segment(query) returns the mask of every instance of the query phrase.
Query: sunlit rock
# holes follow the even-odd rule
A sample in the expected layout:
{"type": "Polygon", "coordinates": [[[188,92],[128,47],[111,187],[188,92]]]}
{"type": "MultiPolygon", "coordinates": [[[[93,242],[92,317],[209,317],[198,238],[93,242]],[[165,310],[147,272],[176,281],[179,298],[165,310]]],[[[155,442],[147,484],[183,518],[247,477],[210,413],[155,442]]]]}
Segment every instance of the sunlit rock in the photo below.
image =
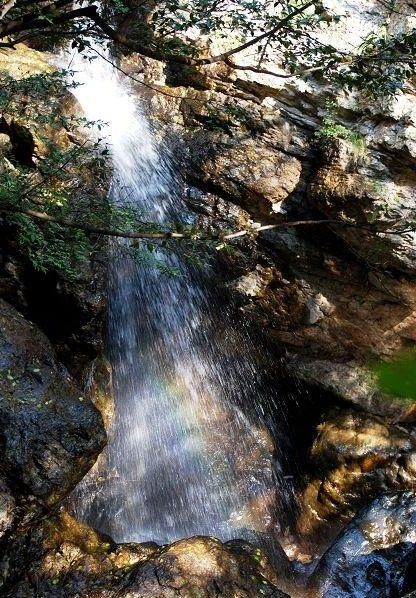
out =
{"type": "Polygon", "coordinates": [[[257,298],[261,296],[267,288],[268,284],[273,280],[273,270],[269,268],[265,268],[259,265],[257,265],[255,270],[243,276],[229,284],[229,287],[237,294],[250,298],[257,298]]]}
{"type": "Polygon", "coordinates": [[[53,68],[47,59],[44,53],[38,51],[31,48],[22,43],[18,43],[14,49],[10,51],[3,49],[0,55],[0,71],[4,71],[10,76],[16,79],[21,79],[36,73],[49,73],[53,71],[53,68]]]}
{"type": "Polygon", "coordinates": [[[10,598],[66,598],[71,595],[90,596],[97,598],[171,598],[179,596],[185,598],[215,598],[219,595],[229,598],[256,598],[263,596],[274,598],[285,598],[286,594],[279,591],[275,585],[284,583],[283,574],[287,569],[287,560],[282,553],[277,556],[280,571],[273,568],[268,557],[260,550],[245,542],[235,541],[224,544],[213,538],[196,537],[180,541],[169,546],[159,547],[155,544],[114,544],[110,538],[99,533],[62,512],[58,517],[53,518],[42,527],[31,529],[12,542],[7,555],[0,559],[0,570],[7,587],[14,587],[1,595],[10,598]],[[21,566],[28,560],[26,567],[21,566]]]}
{"type": "Polygon", "coordinates": [[[251,212],[255,218],[265,218],[269,217],[279,210],[279,206],[295,189],[299,183],[301,172],[301,165],[295,157],[276,151],[271,151],[266,147],[261,147],[261,161],[259,153],[260,149],[251,139],[236,145],[230,145],[218,148],[212,156],[208,155],[200,166],[202,172],[201,179],[206,182],[219,188],[221,192],[232,195],[238,203],[251,212]]]}
{"type": "Polygon", "coordinates": [[[318,428],[318,433],[312,447],[310,456],[313,469],[312,478],[308,483],[302,497],[298,529],[303,537],[318,538],[333,537],[337,532],[362,506],[382,492],[416,488],[415,462],[416,458],[416,439],[406,429],[396,425],[390,425],[377,418],[353,410],[344,411],[331,412],[318,428]]]}

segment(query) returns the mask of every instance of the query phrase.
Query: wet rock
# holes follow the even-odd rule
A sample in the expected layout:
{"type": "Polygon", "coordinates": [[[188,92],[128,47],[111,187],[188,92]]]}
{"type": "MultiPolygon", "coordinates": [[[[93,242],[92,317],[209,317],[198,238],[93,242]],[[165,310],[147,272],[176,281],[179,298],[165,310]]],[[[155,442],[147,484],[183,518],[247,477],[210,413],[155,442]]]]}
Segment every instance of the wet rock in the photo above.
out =
{"type": "Polygon", "coordinates": [[[111,364],[105,356],[101,356],[94,359],[91,363],[87,372],[84,386],[87,395],[91,400],[102,416],[105,428],[108,434],[114,416],[115,408],[112,386],[112,377],[111,364]]]}
{"type": "Polygon", "coordinates": [[[126,597],[140,595],[152,597],[162,596],[166,597],[181,596],[188,598],[197,595],[202,597],[227,596],[233,596],[238,592],[242,598],[262,595],[266,596],[283,597],[284,595],[263,576],[261,564],[247,554],[234,554],[232,550],[226,548],[217,540],[209,538],[196,537],[188,540],[183,540],[161,551],[156,559],[139,567],[133,576],[130,592],[126,597]]]}
{"type": "Polygon", "coordinates": [[[25,44],[19,43],[12,52],[2,51],[0,57],[0,70],[6,73],[16,79],[20,79],[36,73],[47,73],[52,72],[53,69],[46,59],[44,54],[26,46],[25,44]]]}
{"type": "MultiPolygon", "coordinates": [[[[2,472],[19,509],[19,517],[30,518],[55,504],[65,496],[91,467],[105,443],[105,434],[100,414],[87,398],[83,396],[65,369],[57,360],[51,344],[39,329],[27,321],[11,306],[0,299],[0,445],[2,453],[2,472]]],[[[11,507],[10,499],[4,502],[6,511],[11,507]]]]}
{"type": "Polygon", "coordinates": [[[372,502],[370,506],[362,510],[340,535],[333,545],[322,558],[315,571],[310,585],[314,596],[330,598],[395,598],[402,594],[416,556],[416,495],[413,491],[404,493],[383,495],[372,502]]]}
{"type": "Polygon", "coordinates": [[[318,433],[311,450],[311,459],[314,473],[303,494],[301,502],[301,514],[297,524],[299,533],[307,537],[324,538],[333,537],[345,523],[351,519],[358,510],[370,500],[383,492],[416,489],[416,439],[403,427],[386,423],[380,419],[364,413],[349,410],[332,412],[318,428],[318,433]]]}
{"type": "Polygon", "coordinates": [[[272,568],[268,559],[261,551],[246,543],[236,541],[225,544],[213,538],[197,537],[179,541],[169,546],[159,547],[155,544],[126,544],[117,546],[108,538],[78,522],[64,512],[41,528],[29,532],[17,540],[0,563],[0,570],[3,574],[4,596],[16,598],[66,598],[73,595],[92,596],[96,598],[168,598],[180,596],[186,598],[214,598],[218,596],[246,598],[257,598],[263,596],[283,598],[287,595],[276,589],[278,574],[272,568]],[[21,564],[27,561],[27,567],[23,570],[21,564]]]}

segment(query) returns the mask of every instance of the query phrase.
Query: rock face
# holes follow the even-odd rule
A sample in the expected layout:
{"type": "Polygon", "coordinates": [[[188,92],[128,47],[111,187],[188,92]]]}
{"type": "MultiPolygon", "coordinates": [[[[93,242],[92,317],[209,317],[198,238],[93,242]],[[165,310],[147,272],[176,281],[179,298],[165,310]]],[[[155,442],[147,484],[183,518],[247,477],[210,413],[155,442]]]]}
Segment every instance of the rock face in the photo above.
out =
{"type": "Polygon", "coordinates": [[[183,540],[166,547],[159,547],[155,544],[135,544],[115,545],[110,539],[79,523],[64,512],[59,517],[17,539],[7,555],[0,563],[0,572],[7,575],[2,596],[12,598],[66,598],[73,595],[98,598],[171,598],[179,596],[185,598],[216,598],[221,595],[227,598],[256,598],[260,596],[283,598],[287,596],[275,588],[277,579],[266,557],[258,550],[243,542],[222,543],[212,538],[197,537],[183,540]],[[22,562],[29,559],[30,563],[26,570],[22,570],[22,562]]]}
{"type": "MultiPolygon", "coordinates": [[[[372,412],[396,420],[415,420],[414,407],[382,394],[369,376],[368,363],[378,359],[387,360],[396,352],[416,342],[415,243],[413,232],[393,234],[395,227],[406,222],[415,222],[415,160],[416,102],[411,90],[399,93],[395,98],[370,100],[358,92],[340,92],[321,79],[283,82],[278,78],[218,66],[199,70],[172,68],[130,57],[125,59],[123,69],[169,92],[174,98],[147,91],[149,108],[191,183],[208,194],[199,211],[208,212],[216,196],[240,207],[243,215],[263,224],[304,220],[328,220],[342,223],[301,226],[258,234],[255,252],[251,243],[241,241],[230,267],[223,275],[234,291],[241,309],[282,352],[289,377],[299,376],[308,383],[372,412]],[[344,140],[322,129],[327,118],[356,135],[344,140]],[[328,97],[336,103],[331,113],[326,105],[328,97]]],[[[396,31],[399,26],[405,31],[412,21],[400,15],[387,18],[378,2],[368,0],[364,9],[353,2],[325,2],[326,9],[340,14],[340,20],[323,31],[324,38],[343,49],[347,39],[359,45],[369,26],[383,22],[396,31]]]]}
{"type": "Polygon", "coordinates": [[[304,537],[334,536],[354,515],[360,507],[383,492],[408,489],[416,489],[416,438],[399,426],[386,424],[381,419],[370,416],[364,413],[349,410],[332,412],[318,428],[318,433],[311,450],[311,459],[314,473],[303,494],[301,502],[301,513],[298,523],[298,531],[304,537]]]}
{"type": "Polygon", "coordinates": [[[27,321],[11,306],[0,299],[0,443],[2,455],[1,474],[4,480],[1,488],[0,501],[3,530],[11,526],[13,511],[15,525],[37,516],[63,499],[92,465],[105,443],[106,438],[100,413],[81,393],[65,369],[57,360],[51,344],[41,331],[27,321]]]}
{"type": "Polygon", "coordinates": [[[391,598],[403,595],[406,584],[416,582],[413,569],[416,552],[416,495],[413,491],[398,494],[384,495],[375,500],[368,508],[364,509],[342,533],[320,562],[312,578],[311,587],[315,596],[331,598],[391,598]]]}
{"type": "Polygon", "coordinates": [[[392,167],[391,176],[396,176],[399,181],[395,184],[391,181],[380,182],[379,178],[374,178],[363,173],[356,165],[356,148],[350,142],[340,139],[328,139],[320,144],[319,151],[320,167],[311,180],[308,187],[309,198],[312,205],[330,220],[342,221],[346,226],[330,226],[337,236],[345,240],[353,251],[365,261],[382,270],[395,270],[414,275],[416,266],[416,246],[411,232],[373,235],[372,224],[376,221],[380,231],[389,230],[396,222],[413,220],[415,216],[413,188],[416,182],[411,171],[407,172],[407,189],[400,188],[404,175],[393,170],[398,164],[392,167]]]}

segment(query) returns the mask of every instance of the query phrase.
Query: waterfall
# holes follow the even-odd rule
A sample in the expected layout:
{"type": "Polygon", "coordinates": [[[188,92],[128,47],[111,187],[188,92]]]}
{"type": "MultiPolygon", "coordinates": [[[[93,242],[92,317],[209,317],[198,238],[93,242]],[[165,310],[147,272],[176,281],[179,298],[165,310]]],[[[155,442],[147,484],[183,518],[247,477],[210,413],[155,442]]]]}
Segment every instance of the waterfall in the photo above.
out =
{"type": "MultiPolygon", "coordinates": [[[[224,540],[239,537],[250,538],[253,533],[267,534],[279,524],[276,514],[285,491],[285,482],[276,461],[270,433],[265,424],[267,404],[278,402],[278,396],[264,395],[255,358],[257,351],[244,326],[236,323],[226,302],[210,288],[209,277],[186,265],[179,253],[156,256],[179,273],[172,277],[129,256],[127,242],[115,242],[110,268],[108,350],[112,368],[116,411],[105,455],[105,467],[90,473],[79,486],[74,499],[76,516],[113,537],[117,542],[153,540],[162,544],[195,534],[216,536],[224,540]]],[[[101,58],[91,61],[74,56],[71,68],[77,71],[76,79],[81,84],[74,91],[88,119],[107,123],[100,134],[108,141],[114,171],[109,200],[117,206],[132,205],[141,213],[144,220],[167,224],[177,219],[192,220],[183,200],[184,190],[168,152],[157,142],[140,101],[113,66],[101,58]]]]}

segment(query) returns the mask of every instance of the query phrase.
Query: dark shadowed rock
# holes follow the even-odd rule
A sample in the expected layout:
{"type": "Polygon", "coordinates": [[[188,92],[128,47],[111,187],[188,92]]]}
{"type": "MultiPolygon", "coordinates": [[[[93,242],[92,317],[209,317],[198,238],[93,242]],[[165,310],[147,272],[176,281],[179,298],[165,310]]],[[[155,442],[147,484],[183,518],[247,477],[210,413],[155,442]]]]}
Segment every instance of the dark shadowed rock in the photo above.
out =
{"type": "MultiPolygon", "coordinates": [[[[414,422],[416,418],[416,402],[385,393],[380,387],[374,374],[366,367],[352,361],[345,363],[336,363],[330,360],[312,359],[308,357],[301,357],[292,355],[285,358],[285,366],[288,373],[303,380],[314,388],[325,391],[330,391],[331,395],[368,412],[383,417],[389,421],[414,422]]],[[[368,330],[362,329],[362,333],[366,334],[368,330]]],[[[384,340],[390,335],[385,333],[384,340]]],[[[381,321],[385,321],[383,313],[381,321]]],[[[380,334],[379,330],[374,334],[380,334]]]]}
{"type": "Polygon", "coordinates": [[[384,492],[416,489],[416,439],[402,427],[385,423],[381,419],[368,414],[351,410],[331,412],[318,428],[318,434],[312,446],[310,455],[314,470],[313,476],[305,488],[301,502],[301,512],[298,522],[298,530],[302,535],[334,537],[343,525],[353,517],[358,510],[372,499],[384,492]]]}
{"type": "MultiPolygon", "coordinates": [[[[105,434],[101,416],[95,407],[81,393],[63,366],[57,362],[53,348],[42,332],[26,320],[11,306],[0,299],[0,444],[2,456],[1,470],[6,483],[20,510],[20,517],[31,517],[45,507],[49,508],[63,498],[87,472],[105,443],[105,434]]],[[[9,498],[0,499],[1,512],[9,512],[11,503],[9,498]]],[[[1,489],[1,497],[9,494],[1,489]]]]}
{"type": "Polygon", "coordinates": [[[328,598],[395,598],[402,595],[409,572],[416,558],[416,492],[406,492],[397,494],[384,495],[376,499],[355,518],[340,535],[334,544],[323,556],[314,573],[311,583],[311,589],[316,596],[328,598]]]}

